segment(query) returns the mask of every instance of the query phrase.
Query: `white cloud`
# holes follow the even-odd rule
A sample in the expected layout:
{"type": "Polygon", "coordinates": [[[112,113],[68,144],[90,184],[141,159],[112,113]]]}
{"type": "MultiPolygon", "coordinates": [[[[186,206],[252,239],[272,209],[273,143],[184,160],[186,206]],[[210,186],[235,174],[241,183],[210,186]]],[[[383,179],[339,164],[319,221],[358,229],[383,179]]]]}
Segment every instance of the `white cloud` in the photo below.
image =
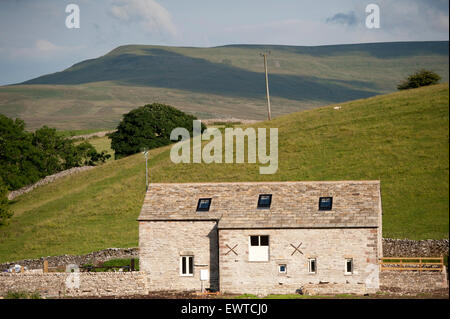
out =
{"type": "Polygon", "coordinates": [[[63,46],[57,45],[45,39],[39,39],[35,41],[33,46],[27,47],[6,47],[0,48],[0,54],[5,57],[12,59],[25,58],[35,58],[42,59],[59,57],[59,56],[74,52],[83,48],[83,46],[63,46]]]}
{"type": "MultiPolygon", "coordinates": [[[[287,19],[285,20],[273,21],[257,25],[239,25],[225,28],[222,33],[210,38],[216,38],[225,39],[226,43],[266,44],[291,45],[308,45],[306,46],[337,44],[350,43],[369,42],[370,31],[364,27],[356,27],[340,24],[334,24],[326,23],[326,21],[302,19],[287,19]]],[[[372,40],[379,41],[379,33],[372,40]]]]}
{"type": "Polygon", "coordinates": [[[431,40],[442,39],[443,36],[448,35],[449,18],[448,11],[448,3],[446,10],[444,1],[435,0],[431,1],[417,0],[377,0],[381,10],[381,27],[384,32],[397,34],[397,37],[406,40],[419,40],[426,39],[431,40]]]}
{"type": "Polygon", "coordinates": [[[449,18],[448,13],[447,13],[440,11],[434,11],[430,10],[428,13],[429,18],[430,16],[430,21],[431,25],[436,31],[441,32],[448,32],[449,28],[449,18]]]}
{"type": "Polygon", "coordinates": [[[150,33],[166,33],[172,36],[176,36],[178,32],[176,27],[168,10],[154,0],[113,0],[110,11],[112,15],[120,21],[130,23],[137,22],[142,26],[144,30],[150,33]]]}
{"type": "Polygon", "coordinates": [[[49,53],[53,52],[57,52],[63,50],[67,49],[66,48],[54,44],[47,40],[43,39],[40,39],[35,42],[35,49],[38,51],[45,52],[49,52],[49,53]]]}

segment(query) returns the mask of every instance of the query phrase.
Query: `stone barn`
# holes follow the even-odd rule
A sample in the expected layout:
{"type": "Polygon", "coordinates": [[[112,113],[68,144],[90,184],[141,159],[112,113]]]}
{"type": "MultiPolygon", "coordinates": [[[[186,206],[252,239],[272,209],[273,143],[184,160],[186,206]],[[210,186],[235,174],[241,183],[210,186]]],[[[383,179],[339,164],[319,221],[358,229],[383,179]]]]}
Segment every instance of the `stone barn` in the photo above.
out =
{"type": "Polygon", "coordinates": [[[382,258],[382,211],[379,181],[341,181],[337,182],[257,182],[233,183],[150,184],[139,218],[139,240],[140,268],[147,276],[149,291],[199,291],[203,289],[225,293],[250,293],[262,295],[272,293],[294,293],[300,290],[313,294],[340,293],[367,293],[377,291],[379,276],[378,258],[382,258]]]}

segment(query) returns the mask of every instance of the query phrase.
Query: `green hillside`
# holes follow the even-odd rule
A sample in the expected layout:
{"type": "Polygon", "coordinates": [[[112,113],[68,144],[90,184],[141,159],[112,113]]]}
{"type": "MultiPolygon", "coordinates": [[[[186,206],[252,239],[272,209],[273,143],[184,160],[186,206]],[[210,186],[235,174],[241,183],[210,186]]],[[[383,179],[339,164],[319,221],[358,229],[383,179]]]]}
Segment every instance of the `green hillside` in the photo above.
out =
{"type": "MultiPolygon", "coordinates": [[[[447,83],[430,87],[417,89],[340,104],[342,110],[334,110],[333,105],[279,117],[270,122],[257,123],[254,127],[279,127],[279,171],[274,175],[259,175],[258,164],[173,164],[169,159],[170,147],[151,151],[150,168],[150,181],[155,182],[256,181],[329,180],[381,180],[383,207],[383,231],[385,237],[420,239],[449,238],[449,88],[447,83]]],[[[92,170],[62,179],[19,197],[12,205],[15,215],[8,226],[0,228],[0,261],[63,254],[79,254],[109,247],[123,247],[138,246],[138,225],[136,220],[143,202],[145,187],[145,164],[142,153],[115,161],[111,161],[92,170]]],[[[108,147],[104,143],[98,142],[99,147],[108,147]]]]}
{"type": "Polygon", "coordinates": [[[77,63],[64,71],[42,76],[19,85],[0,87],[0,113],[13,117],[17,116],[26,120],[30,128],[36,128],[43,124],[69,129],[114,128],[123,113],[135,107],[155,101],[172,105],[203,118],[233,117],[249,119],[265,119],[265,87],[263,60],[259,53],[269,49],[270,92],[272,99],[274,116],[278,116],[323,105],[368,97],[395,91],[396,85],[408,75],[421,68],[431,69],[441,75],[444,81],[448,81],[449,56],[448,41],[440,42],[415,42],[342,45],[312,47],[290,46],[235,45],[209,48],[172,47],[135,45],[121,46],[101,57],[77,63]]]}

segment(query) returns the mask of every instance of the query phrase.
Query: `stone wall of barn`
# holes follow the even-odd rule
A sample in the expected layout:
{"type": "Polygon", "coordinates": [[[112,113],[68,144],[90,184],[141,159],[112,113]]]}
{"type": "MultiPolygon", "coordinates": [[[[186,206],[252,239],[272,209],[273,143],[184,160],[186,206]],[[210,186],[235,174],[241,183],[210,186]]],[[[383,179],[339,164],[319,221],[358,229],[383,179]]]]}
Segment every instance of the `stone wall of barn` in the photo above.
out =
{"type": "Polygon", "coordinates": [[[373,292],[378,289],[379,267],[377,263],[378,253],[377,228],[367,229],[255,229],[251,230],[229,229],[219,229],[220,252],[219,256],[220,274],[220,289],[222,293],[248,293],[260,295],[266,295],[272,293],[295,293],[297,289],[302,287],[310,294],[323,294],[352,293],[361,294],[373,292]],[[249,262],[249,239],[250,235],[269,235],[269,262],[249,262]],[[345,275],[345,262],[346,258],[353,258],[354,270],[352,275],[345,275]],[[308,269],[308,258],[315,258],[317,262],[317,274],[309,274],[308,269]],[[287,267],[287,274],[279,273],[278,266],[284,263],[287,267]],[[234,252],[230,251],[229,247],[234,247],[234,252]],[[299,247],[297,252],[294,247],[299,247]]]}
{"type": "Polygon", "coordinates": [[[204,269],[209,271],[209,280],[203,282],[203,288],[210,288],[218,291],[219,274],[218,271],[218,249],[217,226],[215,221],[146,221],[140,223],[139,229],[140,265],[140,270],[148,273],[150,291],[200,291],[202,287],[202,283],[200,279],[200,270],[204,269]],[[180,270],[181,264],[179,259],[183,256],[194,256],[194,272],[193,276],[180,276],[180,270]]]}

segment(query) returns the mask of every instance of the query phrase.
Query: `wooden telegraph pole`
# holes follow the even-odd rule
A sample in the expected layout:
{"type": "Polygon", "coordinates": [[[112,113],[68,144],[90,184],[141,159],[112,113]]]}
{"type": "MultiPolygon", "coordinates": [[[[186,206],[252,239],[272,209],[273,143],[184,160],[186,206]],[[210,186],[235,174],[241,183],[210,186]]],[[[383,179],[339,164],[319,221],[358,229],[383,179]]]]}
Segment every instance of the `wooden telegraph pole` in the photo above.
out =
{"type": "Polygon", "coordinates": [[[271,109],[270,100],[269,87],[268,76],[267,59],[267,55],[270,54],[270,50],[267,54],[267,52],[260,54],[260,55],[264,57],[265,78],[266,82],[266,91],[267,103],[268,119],[270,122],[271,118],[271,109]]]}

